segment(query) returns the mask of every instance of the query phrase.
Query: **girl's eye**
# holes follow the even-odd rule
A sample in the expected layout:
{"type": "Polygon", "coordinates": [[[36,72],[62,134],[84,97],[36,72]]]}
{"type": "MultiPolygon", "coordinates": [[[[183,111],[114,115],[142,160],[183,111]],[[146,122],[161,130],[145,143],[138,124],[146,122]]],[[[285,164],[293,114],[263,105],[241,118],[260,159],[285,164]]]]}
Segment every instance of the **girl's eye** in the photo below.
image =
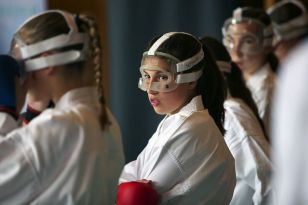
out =
{"type": "Polygon", "coordinates": [[[168,80],[168,76],[166,75],[160,75],[159,78],[159,80],[166,81],[168,80]]]}
{"type": "Polygon", "coordinates": [[[233,43],[233,41],[232,37],[228,35],[228,36],[225,37],[225,41],[229,43],[233,43]]]}
{"type": "Polygon", "coordinates": [[[244,39],[243,37],[243,42],[247,44],[254,44],[255,43],[255,39],[251,37],[245,37],[244,39]]]}
{"type": "Polygon", "coordinates": [[[146,74],[143,74],[143,78],[146,79],[150,79],[150,75],[146,74]]]}

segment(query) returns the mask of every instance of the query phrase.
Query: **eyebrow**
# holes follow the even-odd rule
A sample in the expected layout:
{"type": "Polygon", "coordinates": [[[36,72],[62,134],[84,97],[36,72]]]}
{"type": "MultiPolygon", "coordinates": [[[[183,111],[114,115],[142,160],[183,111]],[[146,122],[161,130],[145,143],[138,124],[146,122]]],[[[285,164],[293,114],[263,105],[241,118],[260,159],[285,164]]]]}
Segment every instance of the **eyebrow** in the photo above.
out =
{"type": "MultiPolygon", "coordinates": [[[[162,71],[156,70],[150,70],[152,71],[156,71],[156,73],[164,73],[162,71]]],[[[143,70],[144,73],[148,74],[147,70],[143,70]]]]}

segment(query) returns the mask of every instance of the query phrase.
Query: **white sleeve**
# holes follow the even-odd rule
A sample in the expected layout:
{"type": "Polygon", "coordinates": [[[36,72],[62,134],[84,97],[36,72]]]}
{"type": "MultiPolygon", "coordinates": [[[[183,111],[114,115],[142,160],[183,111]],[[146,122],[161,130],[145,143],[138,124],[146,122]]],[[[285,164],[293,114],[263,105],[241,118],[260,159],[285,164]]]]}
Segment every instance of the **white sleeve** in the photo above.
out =
{"type": "MultiPolygon", "coordinates": [[[[179,170],[179,166],[174,162],[176,162],[172,157],[171,153],[166,153],[161,156],[161,157],[159,161],[149,173],[148,177],[146,177],[146,180],[151,180],[156,190],[160,193],[164,192],[168,190],[182,177],[182,173],[179,170]]],[[[123,170],[120,178],[119,183],[130,181],[134,181],[143,179],[140,173],[142,168],[143,167],[139,164],[142,160],[142,155],[139,155],[137,159],[137,160],[131,162],[126,165],[123,170]]]]}
{"type": "Polygon", "coordinates": [[[136,159],[135,161],[133,161],[125,165],[120,176],[119,180],[119,184],[125,182],[135,181],[138,180],[137,175],[137,169],[139,169],[138,162],[136,159]]]}
{"type": "Polygon", "coordinates": [[[0,138],[0,202],[2,204],[21,204],[29,202],[33,197],[34,190],[40,190],[38,178],[28,158],[24,153],[25,151],[22,146],[18,145],[20,144],[14,140],[14,136],[17,135],[17,131],[9,134],[4,138],[0,138]]]}
{"type": "Polygon", "coordinates": [[[277,167],[274,178],[275,187],[277,190],[277,204],[281,205],[296,204],[307,204],[308,198],[307,192],[308,188],[308,147],[307,149],[308,140],[308,82],[307,78],[308,74],[308,41],[292,53],[281,69],[281,73],[274,99],[275,105],[273,115],[273,128],[272,132],[273,138],[273,155],[275,164],[277,167]]]}
{"type": "Polygon", "coordinates": [[[10,115],[6,113],[2,112],[0,112],[0,138],[4,136],[11,131],[17,128],[17,123],[15,119],[10,115]]]}
{"type": "Polygon", "coordinates": [[[266,202],[271,196],[272,189],[270,177],[271,177],[271,168],[272,170],[271,163],[269,157],[269,148],[265,140],[258,141],[250,137],[246,137],[241,143],[237,149],[238,149],[235,153],[237,175],[244,180],[254,191],[253,198],[253,204],[266,204],[266,202]]]}
{"type": "Polygon", "coordinates": [[[271,123],[270,121],[271,119],[271,115],[272,103],[273,93],[274,85],[272,85],[267,89],[266,99],[264,103],[264,110],[263,110],[261,115],[260,116],[263,122],[264,126],[265,129],[268,135],[269,135],[271,123]]]}
{"type": "Polygon", "coordinates": [[[126,164],[119,179],[119,183],[130,181],[143,180],[141,179],[151,180],[154,187],[157,192],[161,193],[167,191],[177,183],[181,179],[183,179],[183,175],[180,171],[180,166],[175,158],[172,153],[168,152],[168,149],[164,149],[160,154],[158,158],[148,153],[151,148],[151,141],[145,148],[138,156],[136,160],[126,164]]]}
{"type": "Polygon", "coordinates": [[[153,181],[153,185],[155,188],[159,193],[163,193],[169,191],[174,185],[180,181],[184,180],[184,174],[182,169],[181,171],[180,165],[176,158],[172,153],[168,152],[162,155],[159,161],[155,166],[155,167],[151,172],[148,178],[148,180],[152,180],[153,181]]]}
{"type": "Polygon", "coordinates": [[[132,181],[141,180],[141,173],[143,168],[144,170],[143,163],[145,157],[146,147],[145,147],[143,151],[139,154],[136,160],[132,161],[125,165],[120,176],[119,180],[119,184],[124,182],[128,182],[132,181]]]}

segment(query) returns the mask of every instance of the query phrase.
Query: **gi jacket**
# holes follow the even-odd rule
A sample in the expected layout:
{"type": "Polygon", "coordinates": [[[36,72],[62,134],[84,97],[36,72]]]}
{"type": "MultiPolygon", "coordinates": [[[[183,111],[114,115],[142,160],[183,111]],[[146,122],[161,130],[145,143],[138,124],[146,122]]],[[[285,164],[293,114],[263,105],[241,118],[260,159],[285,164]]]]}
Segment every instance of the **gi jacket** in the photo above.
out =
{"type": "Polygon", "coordinates": [[[235,184],[235,175],[234,160],[226,145],[220,132],[215,123],[203,105],[201,96],[198,96],[193,99],[177,113],[172,115],[166,116],[159,125],[156,131],[136,160],[126,165],[121,175],[120,182],[133,181],[143,179],[152,180],[154,187],[162,197],[161,204],[189,205],[188,204],[200,205],[228,204],[232,196],[235,184]]]}
{"type": "Polygon", "coordinates": [[[272,101],[273,93],[275,86],[276,76],[271,69],[269,64],[265,64],[262,68],[253,74],[249,80],[245,82],[247,86],[251,92],[253,98],[256,104],[258,109],[259,115],[263,122],[267,133],[269,134],[270,132],[270,117],[272,101]]]}
{"type": "Polygon", "coordinates": [[[225,121],[224,126],[226,130],[225,136],[224,138],[235,160],[236,175],[237,181],[232,200],[230,205],[257,205],[266,204],[266,203],[272,195],[271,175],[272,171],[272,166],[269,155],[270,151],[269,145],[265,137],[262,129],[257,119],[252,111],[241,99],[233,98],[229,98],[224,102],[225,112],[225,121]]]}
{"type": "Polygon", "coordinates": [[[102,132],[98,120],[99,106],[95,89],[90,87],[71,90],[62,96],[55,108],[46,110],[24,127],[10,131],[5,137],[3,130],[8,131],[7,127],[16,127],[16,122],[5,113],[0,113],[0,128],[1,132],[0,141],[0,204],[9,205],[31,204],[56,205],[78,205],[114,204],[115,198],[117,183],[124,161],[120,131],[110,112],[108,112],[111,125],[102,132]]]}

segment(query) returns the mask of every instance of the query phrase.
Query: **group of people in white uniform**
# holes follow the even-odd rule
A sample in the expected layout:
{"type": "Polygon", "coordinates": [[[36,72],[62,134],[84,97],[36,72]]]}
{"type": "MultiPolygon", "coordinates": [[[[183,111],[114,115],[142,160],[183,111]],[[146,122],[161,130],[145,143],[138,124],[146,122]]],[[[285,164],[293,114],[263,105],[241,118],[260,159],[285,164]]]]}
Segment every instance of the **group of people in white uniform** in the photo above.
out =
{"type": "Polygon", "coordinates": [[[223,41],[207,36],[200,38],[185,32],[167,32],[152,39],[142,55],[140,69],[139,89],[146,92],[149,102],[157,114],[165,116],[145,147],[135,160],[125,165],[120,128],[107,106],[103,91],[102,56],[97,25],[91,17],[83,14],[75,15],[63,10],[49,10],[36,15],[25,21],[13,36],[9,55],[0,55],[0,204],[92,204],[145,205],[167,204],[186,205],[190,204],[203,205],[230,204],[234,205],[263,204],[304,204],[308,202],[305,189],[307,161],[304,157],[305,143],[299,136],[305,136],[305,110],[305,86],[292,87],[298,79],[305,83],[307,44],[296,50],[308,33],[308,6],[300,0],[285,0],[274,5],[266,11],[249,7],[237,8],[222,27],[223,41]]]}

